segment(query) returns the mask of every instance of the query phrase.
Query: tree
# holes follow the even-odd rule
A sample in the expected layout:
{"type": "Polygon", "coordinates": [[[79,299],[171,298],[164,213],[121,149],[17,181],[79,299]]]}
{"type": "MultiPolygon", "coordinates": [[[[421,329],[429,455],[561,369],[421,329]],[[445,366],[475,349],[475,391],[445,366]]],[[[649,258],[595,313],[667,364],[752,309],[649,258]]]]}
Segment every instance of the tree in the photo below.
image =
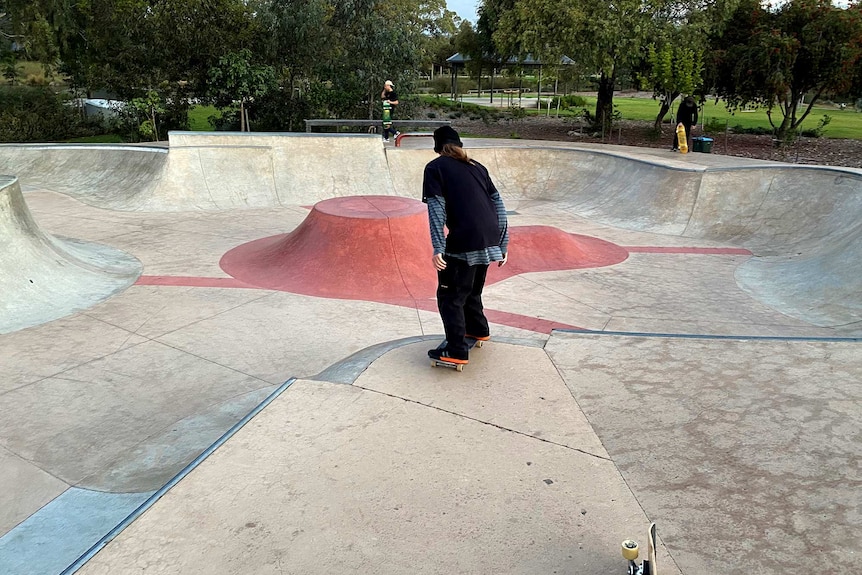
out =
{"type": "Polygon", "coordinates": [[[761,6],[754,0],[745,0],[734,13],[732,19],[724,33],[711,39],[714,46],[711,64],[711,78],[716,94],[725,101],[730,109],[738,109],[750,104],[766,106],[769,119],[780,142],[793,141],[801,124],[811,111],[812,107],[824,94],[847,90],[862,60],[862,5],[858,4],[845,9],[835,7],[827,0],[792,0],[780,6],[761,6]],[[776,126],[773,114],[776,108],[782,117],[776,126]]]}
{"type": "Polygon", "coordinates": [[[130,107],[140,116],[147,118],[137,126],[138,133],[148,139],[158,141],[160,138],[158,121],[160,116],[165,113],[164,103],[159,95],[156,91],[150,90],[145,97],[132,99],[129,103],[130,107]]]}
{"type": "Polygon", "coordinates": [[[639,79],[648,88],[653,90],[654,98],[659,98],[659,109],[654,126],[658,130],[673,101],[682,94],[694,94],[702,91],[704,80],[703,54],[710,50],[709,34],[723,29],[726,22],[738,4],[740,0],[671,0],[658,8],[654,17],[654,26],[649,46],[641,64],[639,79]]]}
{"type": "Polygon", "coordinates": [[[276,77],[275,72],[271,66],[252,64],[253,56],[251,50],[243,49],[237,52],[232,52],[219,59],[218,65],[210,69],[209,76],[209,90],[219,107],[228,107],[239,101],[240,131],[249,131],[247,107],[250,101],[265,94],[274,88],[276,77]]]}
{"type": "Polygon", "coordinates": [[[482,53],[494,56],[502,60],[506,60],[521,53],[517,41],[508,42],[504,44],[495,42],[494,37],[500,27],[501,18],[515,8],[515,0],[484,0],[478,10],[478,18],[475,31],[477,38],[477,43],[482,53]],[[505,52],[500,51],[505,46],[505,52]]]}
{"type": "MultiPolygon", "coordinates": [[[[359,0],[355,2],[335,2],[332,16],[327,24],[332,51],[328,57],[320,62],[316,75],[326,79],[330,87],[326,104],[332,113],[344,117],[363,115],[370,118],[380,115],[379,96],[385,79],[394,80],[400,94],[407,93],[422,64],[424,41],[429,29],[433,29],[437,17],[444,13],[445,7],[443,0],[359,0]]],[[[399,108],[400,114],[408,113],[403,99],[399,108]]]]}
{"type": "Polygon", "coordinates": [[[646,59],[648,70],[641,80],[653,89],[654,97],[658,97],[660,102],[660,109],[654,123],[654,129],[659,130],[662,122],[667,114],[673,101],[682,94],[694,94],[702,85],[702,74],[703,66],[701,53],[694,48],[675,43],[666,43],[658,48],[654,45],[649,45],[646,59]]]}
{"type": "Polygon", "coordinates": [[[327,26],[332,11],[329,3],[325,0],[256,0],[255,10],[262,35],[263,56],[267,62],[280,67],[290,86],[300,78],[313,76],[316,62],[325,59],[330,52],[330,36],[327,26]]]}
{"type": "Polygon", "coordinates": [[[567,52],[578,55],[579,60],[598,74],[597,101],[593,122],[597,129],[610,130],[613,114],[613,92],[618,72],[622,67],[630,67],[637,61],[646,45],[658,11],[664,0],[619,0],[609,3],[586,0],[516,0],[513,7],[502,14],[493,39],[502,53],[517,51],[521,57],[531,54],[543,61],[556,61],[567,52]]]}

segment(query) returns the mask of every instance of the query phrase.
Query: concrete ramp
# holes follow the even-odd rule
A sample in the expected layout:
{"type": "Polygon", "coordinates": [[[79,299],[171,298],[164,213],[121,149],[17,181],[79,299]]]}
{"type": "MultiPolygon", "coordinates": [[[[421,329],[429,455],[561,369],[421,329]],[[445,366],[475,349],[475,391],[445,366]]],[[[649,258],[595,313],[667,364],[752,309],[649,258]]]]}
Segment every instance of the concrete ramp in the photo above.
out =
{"type": "Polygon", "coordinates": [[[130,286],[141,273],[141,264],[137,259],[121,251],[105,246],[69,239],[56,238],[41,231],[33,219],[24,201],[17,178],[0,175],[0,278],[0,334],[6,333],[62,317],[89,307],[130,286]]]}
{"type": "Polygon", "coordinates": [[[15,175],[26,188],[37,188],[66,194],[86,204],[109,209],[132,211],[142,209],[151,203],[150,198],[160,181],[168,160],[168,152],[165,148],[124,145],[40,144],[0,144],[0,173],[15,175]]]}
{"type": "Polygon", "coordinates": [[[306,134],[211,133],[171,132],[170,137],[170,158],[163,180],[146,208],[157,210],[205,209],[218,210],[242,207],[270,207],[280,205],[312,204],[331,197],[362,195],[395,195],[379,136],[360,134],[328,135],[306,134]]]}
{"type": "Polygon", "coordinates": [[[362,195],[395,195],[380,137],[370,134],[346,135],[170,132],[169,148],[108,145],[0,145],[0,173],[15,174],[25,186],[67,194],[85,203],[103,208],[130,211],[173,211],[218,210],[312,204],[331,197],[362,195]]]}
{"type": "Polygon", "coordinates": [[[735,273],[740,286],[754,297],[775,308],[819,326],[840,326],[862,321],[862,277],[857,271],[862,261],[860,246],[862,233],[862,171],[811,167],[775,166],[766,168],[705,172],[685,236],[731,242],[749,248],[756,256],[741,266],[735,273]]]}

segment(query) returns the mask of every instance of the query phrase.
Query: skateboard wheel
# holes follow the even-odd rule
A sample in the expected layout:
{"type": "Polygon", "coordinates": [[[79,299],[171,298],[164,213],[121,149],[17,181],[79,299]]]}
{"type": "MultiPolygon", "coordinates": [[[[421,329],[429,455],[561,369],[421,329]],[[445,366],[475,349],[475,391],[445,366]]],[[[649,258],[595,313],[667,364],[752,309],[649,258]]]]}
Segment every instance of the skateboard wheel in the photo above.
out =
{"type": "Polygon", "coordinates": [[[632,561],[637,560],[639,551],[637,542],[630,540],[626,540],[622,542],[621,549],[623,557],[627,560],[632,561]]]}
{"type": "Polygon", "coordinates": [[[455,367],[456,371],[461,372],[463,372],[463,364],[457,364],[455,367]]]}
{"type": "Polygon", "coordinates": [[[482,346],[483,348],[484,342],[482,341],[477,341],[475,345],[475,347],[481,348],[482,346]]]}

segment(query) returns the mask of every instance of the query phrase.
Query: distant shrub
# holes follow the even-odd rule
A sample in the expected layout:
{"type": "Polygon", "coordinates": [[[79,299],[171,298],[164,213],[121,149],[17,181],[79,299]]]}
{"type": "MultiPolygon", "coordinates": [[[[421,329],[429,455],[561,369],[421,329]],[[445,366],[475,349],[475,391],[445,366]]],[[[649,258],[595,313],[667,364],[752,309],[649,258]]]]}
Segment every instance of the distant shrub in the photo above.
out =
{"type": "Polygon", "coordinates": [[[576,95],[566,95],[559,97],[554,97],[551,102],[551,107],[556,109],[559,105],[559,109],[583,108],[588,104],[584,97],[576,95]]]}
{"type": "Polygon", "coordinates": [[[824,115],[820,120],[816,128],[801,130],[801,136],[806,137],[817,138],[822,137],[825,132],[826,127],[831,121],[831,117],[828,115],[824,115]]]}
{"type": "Polygon", "coordinates": [[[431,93],[438,94],[449,94],[451,89],[451,82],[449,77],[445,76],[438,76],[431,82],[429,88],[431,93]]]}
{"type": "Polygon", "coordinates": [[[726,129],[727,123],[718,118],[710,118],[704,125],[704,131],[708,133],[715,133],[722,132],[726,129]]]}
{"type": "Polygon", "coordinates": [[[0,88],[0,142],[52,142],[93,135],[102,132],[95,124],[85,120],[79,108],[72,105],[69,97],[56,94],[49,89],[21,86],[0,88]]]}
{"type": "Polygon", "coordinates": [[[762,127],[747,127],[740,125],[735,125],[731,127],[731,131],[736,134],[766,135],[771,135],[775,132],[772,128],[762,127]]]}
{"type": "Polygon", "coordinates": [[[49,80],[43,75],[39,75],[31,74],[26,77],[25,82],[28,86],[34,86],[32,87],[41,86],[45,86],[49,85],[49,80]]]}

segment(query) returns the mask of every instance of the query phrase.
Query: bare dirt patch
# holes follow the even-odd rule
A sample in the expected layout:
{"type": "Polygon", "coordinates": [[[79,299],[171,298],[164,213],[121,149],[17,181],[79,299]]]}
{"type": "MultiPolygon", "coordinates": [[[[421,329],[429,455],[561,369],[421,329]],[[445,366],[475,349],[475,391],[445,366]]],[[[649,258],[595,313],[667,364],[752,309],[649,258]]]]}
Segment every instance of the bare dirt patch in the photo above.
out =
{"type": "MultiPolygon", "coordinates": [[[[481,120],[458,119],[453,122],[454,127],[469,137],[489,137],[615,144],[630,146],[670,149],[673,137],[670,125],[664,126],[662,135],[657,138],[653,132],[651,122],[623,121],[618,123],[611,134],[604,137],[589,134],[580,124],[570,119],[532,116],[521,119],[502,119],[486,123],[481,120]]],[[[733,156],[795,163],[862,168],[862,140],[818,138],[801,138],[791,146],[780,148],[774,146],[771,136],[743,134],[705,134],[714,139],[711,153],[733,156]]],[[[705,135],[695,129],[694,136],[705,135]]]]}

